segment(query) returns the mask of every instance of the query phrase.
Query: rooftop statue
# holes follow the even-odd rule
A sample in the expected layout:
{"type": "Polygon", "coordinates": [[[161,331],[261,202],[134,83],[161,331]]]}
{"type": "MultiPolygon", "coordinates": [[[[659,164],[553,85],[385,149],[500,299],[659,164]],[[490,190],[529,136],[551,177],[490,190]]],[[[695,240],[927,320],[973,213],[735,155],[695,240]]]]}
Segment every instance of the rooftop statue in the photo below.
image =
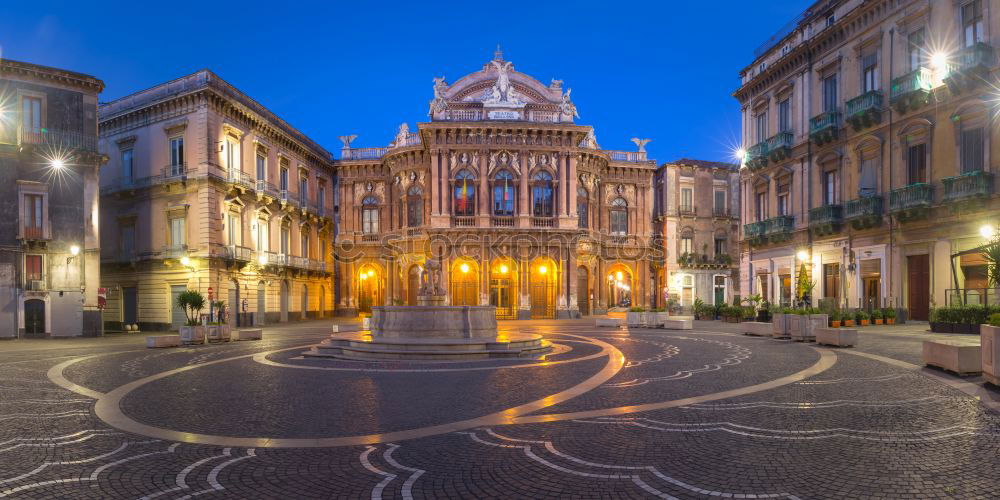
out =
{"type": "Polygon", "coordinates": [[[560,104],[560,111],[564,114],[579,118],[579,115],[574,104],[571,102],[570,95],[572,91],[572,88],[569,88],[566,93],[562,94],[562,100],[560,104]]]}
{"type": "Polygon", "coordinates": [[[434,83],[433,90],[434,94],[434,98],[431,100],[428,114],[433,117],[435,113],[444,112],[447,108],[445,97],[445,92],[447,85],[445,82],[445,77],[441,77],[436,77],[433,79],[434,83]]]}

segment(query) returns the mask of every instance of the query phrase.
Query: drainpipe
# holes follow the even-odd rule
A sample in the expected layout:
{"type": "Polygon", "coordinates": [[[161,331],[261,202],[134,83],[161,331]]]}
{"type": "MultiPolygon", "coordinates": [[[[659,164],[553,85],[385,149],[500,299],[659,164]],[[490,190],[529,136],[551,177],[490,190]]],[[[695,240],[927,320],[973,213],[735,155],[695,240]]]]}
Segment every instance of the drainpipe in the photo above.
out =
{"type": "MultiPolygon", "coordinates": [[[[799,183],[807,194],[807,202],[801,215],[804,216],[808,213],[808,209],[812,204],[812,158],[813,158],[811,138],[807,138],[807,157],[806,162],[807,174],[803,180],[805,183],[799,183]]],[[[813,251],[812,234],[807,225],[807,229],[808,263],[808,268],[811,272],[809,278],[814,280],[815,272],[812,268],[813,264],[813,251]]],[[[807,74],[808,83],[812,84],[813,68],[813,51],[809,49],[808,56],[808,63],[807,74]]],[[[793,276],[797,275],[796,266],[793,265],[791,272],[793,276]]],[[[793,250],[793,257],[792,262],[794,263],[797,258],[797,252],[793,250]]],[[[811,110],[811,104],[812,94],[810,93],[810,98],[807,102],[811,110]]],[[[809,307],[812,307],[812,302],[814,298],[811,294],[809,307]]],[[[811,84],[804,87],[811,87],[811,84]]]]}
{"type": "MultiPolygon", "coordinates": [[[[893,180],[893,162],[894,156],[892,148],[893,132],[893,109],[889,105],[888,110],[888,180],[889,188],[885,195],[890,195],[894,187],[893,180]]],[[[892,283],[893,272],[894,224],[893,216],[889,215],[889,232],[888,269],[887,283],[892,283]]],[[[889,59],[890,83],[894,72],[894,27],[889,30],[889,39],[890,53],[889,59]]],[[[890,305],[896,307],[893,303],[892,291],[891,286],[887,286],[890,305]]],[[[886,199],[883,206],[888,205],[889,200],[886,199]]],[[[860,269],[859,272],[859,281],[860,279],[860,269]]],[[[890,93],[891,91],[891,82],[890,84],[890,93]]]]}

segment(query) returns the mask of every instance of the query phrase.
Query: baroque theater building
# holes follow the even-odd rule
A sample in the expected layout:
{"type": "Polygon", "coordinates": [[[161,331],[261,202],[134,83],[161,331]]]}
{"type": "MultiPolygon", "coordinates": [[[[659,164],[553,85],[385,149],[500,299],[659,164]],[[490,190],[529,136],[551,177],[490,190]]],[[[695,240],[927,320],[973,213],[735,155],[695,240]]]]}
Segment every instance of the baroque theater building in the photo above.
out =
{"type": "Polygon", "coordinates": [[[517,70],[499,53],[480,70],[451,83],[436,77],[427,121],[413,131],[404,123],[389,147],[356,148],[351,145],[356,136],[344,136],[341,158],[335,161],[339,205],[336,242],[338,314],[370,313],[372,306],[416,303],[423,263],[430,258],[441,259],[447,301],[452,305],[496,305],[498,319],[568,318],[601,313],[614,308],[662,305],[657,267],[664,261],[653,241],[653,178],[658,166],[646,157],[645,140],[635,139],[640,151],[601,150],[592,127],[575,123],[578,115],[570,94],[557,79],[547,85],[517,70]]]}

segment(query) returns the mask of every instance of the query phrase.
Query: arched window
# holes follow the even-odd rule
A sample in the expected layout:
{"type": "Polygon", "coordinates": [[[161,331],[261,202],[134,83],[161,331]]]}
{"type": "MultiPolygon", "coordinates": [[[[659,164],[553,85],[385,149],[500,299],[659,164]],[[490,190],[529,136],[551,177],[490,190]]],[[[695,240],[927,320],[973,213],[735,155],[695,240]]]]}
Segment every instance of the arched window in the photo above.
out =
{"type": "Polygon", "coordinates": [[[578,221],[578,228],[589,228],[589,208],[588,193],[585,188],[579,186],[578,191],[577,203],[578,221]]]}
{"type": "Polygon", "coordinates": [[[379,233],[379,217],[378,200],[373,196],[368,196],[362,200],[362,231],[367,234],[379,233]]]}
{"type": "Polygon", "coordinates": [[[416,227],[422,225],[423,221],[423,206],[422,191],[420,187],[416,185],[412,185],[407,192],[407,198],[406,202],[407,206],[407,227],[416,227]]]}
{"type": "Polygon", "coordinates": [[[471,173],[466,170],[461,170],[456,176],[456,180],[454,188],[454,215],[459,216],[470,216],[475,215],[475,198],[476,194],[475,181],[471,173]]]}
{"type": "Polygon", "coordinates": [[[532,181],[533,186],[532,191],[533,216],[538,217],[549,217],[553,216],[554,199],[552,176],[548,173],[543,171],[536,174],[532,181]]]}
{"type": "Polygon", "coordinates": [[[510,216],[514,215],[514,207],[516,190],[513,177],[510,172],[505,170],[498,173],[495,179],[493,190],[493,213],[497,216],[510,216]]]}
{"type": "Polygon", "coordinates": [[[610,223],[611,233],[615,235],[626,235],[628,232],[628,206],[626,201],[621,198],[617,198],[611,202],[610,217],[610,223]]]}

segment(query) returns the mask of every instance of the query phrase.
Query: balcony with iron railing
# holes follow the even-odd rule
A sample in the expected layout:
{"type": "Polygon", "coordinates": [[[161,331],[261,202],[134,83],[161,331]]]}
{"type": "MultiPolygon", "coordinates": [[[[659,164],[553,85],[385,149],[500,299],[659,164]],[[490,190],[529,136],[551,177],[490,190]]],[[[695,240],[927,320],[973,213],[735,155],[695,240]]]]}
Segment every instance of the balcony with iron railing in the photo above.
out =
{"type": "Polygon", "coordinates": [[[810,139],[819,145],[825,144],[836,140],[840,126],[841,114],[838,110],[832,110],[820,114],[810,119],[810,139]]]}
{"type": "Polygon", "coordinates": [[[881,122],[881,118],[883,103],[883,95],[881,91],[874,90],[865,93],[855,98],[848,101],[845,106],[845,110],[846,120],[856,132],[863,130],[881,122]]]}
{"type": "Polygon", "coordinates": [[[631,246],[637,244],[637,238],[633,235],[629,235],[618,233],[614,233],[605,236],[605,242],[610,245],[617,246],[631,246]]]}
{"type": "Polygon", "coordinates": [[[783,215],[770,218],[765,221],[765,233],[769,239],[777,240],[778,239],[783,239],[794,231],[794,217],[789,215],[783,215]]]}
{"type": "Polygon", "coordinates": [[[280,190],[278,199],[282,205],[288,205],[294,207],[299,207],[299,199],[295,194],[287,190],[280,190]]]}
{"type": "Polygon", "coordinates": [[[794,141],[794,134],[790,131],[782,131],[768,139],[766,143],[767,153],[770,161],[777,162],[784,160],[790,156],[794,141]]]}
{"type": "Polygon", "coordinates": [[[257,179],[255,182],[255,186],[254,188],[259,197],[262,196],[268,196],[272,198],[277,199],[280,195],[280,190],[273,184],[262,179],[257,179]]]}
{"type": "Polygon", "coordinates": [[[713,217],[722,218],[731,217],[732,215],[727,207],[713,206],[713,217]]]}
{"type": "Polygon", "coordinates": [[[927,183],[915,183],[910,185],[896,189],[890,192],[889,203],[889,212],[898,217],[901,221],[905,221],[925,217],[933,201],[933,190],[931,185],[927,183]]]}
{"type": "Polygon", "coordinates": [[[927,104],[933,85],[933,72],[930,68],[921,67],[911,72],[891,80],[890,104],[901,114],[917,109],[927,104]]]}
{"type": "Polygon", "coordinates": [[[693,205],[685,204],[681,204],[678,208],[678,214],[682,216],[695,216],[696,212],[693,205]]]}
{"type": "Polygon", "coordinates": [[[161,180],[165,183],[182,181],[186,180],[187,172],[186,165],[182,163],[180,164],[164,166],[161,172],[161,180]]]}
{"type": "Polygon", "coordinates": [[[244,190],[252,190],[256,188],[256,181],[248,174],[238,169],[232,168],[228,169],[227,182],[231,185],[242,188],[244,190]]]}
{"type": "Polygon", "coordinates": [[[766,166],[768,162],[768,147],[766,139],[754,145],[747,149],[744,161],[745,165],[752,171],[758,170],[766,166]]]}
{"type": "Polygon", "coordinates": [[[52,153],[67,153],[72,151],[91,152],[98,152],[98,138],[96,134],[90,135],[78,132],[61,130],[49,128],[37,128],[18,126],[16,129],[12,127],[0,127],[0,144],[7,144],[25,146],[45,146],[50,148],[52,153]]]}
{"type": "Polygon", "coordinates": [[[983,83],[990,69],[997,65],[996,50],[987,43],[979,42],[971,46],[965,48],[958,52],[949,63],[943,80],[954,94],[973,89],[983,83]]]}
{"type": "Polygon", "coordinates": [[[238,261],[249,262],[252,258],[252,250],[246,247],[237,245],[229,245],[224,247],[224,254],[225,258],[238,261]]]}
{"type": "Polygon", "coordinates": [[[307,270],[309,269],[309,259],[305,257],[297,256],[287,256],[288,262],[288,266],[293,268],[307,270]]]}
{"type": "Polygon", "coordinates": [[[855,229],[864,229],[876,226],[881,223],[883,210],[883,198],[880,194],[873,196],[862,196],[856,199],[850,200],[845,204],[843,215],[844,220],[849,221],[855,229]]]}
{"type": "Polygon", "coordinates": [[[288,256],[284,254],[267,251],[262,253],[264,257],[261,261],[270,266],[286,266],[288,263],[288,256]]]}
{"type": "Polygon", "coordinates": [[[822,236],[836,233],[840,230],[843,219],[843,206],[835,203],[813,208],[809,210],[809,227],[815,235],[822,236]]]}
{"type": "Polygon", "coordinates": [[[188,255],[189,250],[187,244],[180,244],[178,245],[169,245],[164,247],[161,251],[161,257],[168,259],[179,259],[184,257],[188,255]]]}
{"type": "Polygon", "coordinates": [[[949,177],[942,179],[943,189],[942,202],[952,204],[961,203],[988,198],[994,193],[994,176],[991,172],[981,171],[972,171],[957,176],[949,177]]]}

